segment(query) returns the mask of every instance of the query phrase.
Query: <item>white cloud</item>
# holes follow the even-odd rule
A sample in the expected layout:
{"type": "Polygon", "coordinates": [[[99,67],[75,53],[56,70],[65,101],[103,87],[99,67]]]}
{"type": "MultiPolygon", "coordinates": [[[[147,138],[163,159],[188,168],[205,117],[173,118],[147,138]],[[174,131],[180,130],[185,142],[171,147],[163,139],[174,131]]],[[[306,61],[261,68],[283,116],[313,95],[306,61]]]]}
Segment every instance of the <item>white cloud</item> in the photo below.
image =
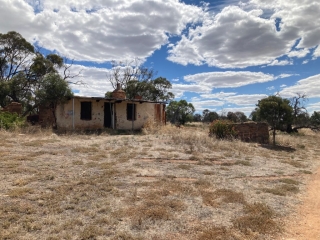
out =
{"type": "Polygon", "coordinates": [[[276,77],[277,79],[280,78],[286,78],[292,76],[299,76],[299,74],[281,74],[276,77]]]}
{"type": "Polygon", "coordinates": [[[80,76],[75,79],[70,79],[70,81],[79,81],[79,80],[84,84],[76,84],[78,85],[72,84],[70,85],[73,90],[77,90],[80,91],[75,94],[76,95],[82,96],[99,97],[104,97],[105,93],[108,91],[113,91],[112,84],[108,81],[107,76],[106,76],[109,70],[105,68],[88,67],[80,65],[73,65],[71,69],[72,71],[69,75],[74,75],[79,73],[80,71],[80,76]]]}
{"type": "Polygon", "coordinates": [[[280,66],[293,65],[293,62],[292,61],[284,60],[278,61],[280,60],[274,60],[269,64],[267,65],[270,66],[280,66]]]}
{"type": "Polygon", "coordinates": [[[281,86],[279,87],[283,88],[287,86],[286,84],[279,85],[281,86]]]}
{"type": "Polygon", "coordinates": [[[311,115],[312,115],[314,111],[320,111],[320,102],[315,102],[317,103],[308,104],[306,107],[311,117],[311,115]]]}
{"type": "Polygon", "coordinates": [[[240,72],[230,71],[224,72],[210,72],[200,73],[192,75],[188,75],[184,77],[185,81],[196,83],[213,88],[226,88],[239,87],[251,84],[267,82],[275,80],[275,78],[273,75],[260,72],[238,71],[240,72]]]}
{"type": "Polygon", "coordinates": [[[227,97],[236,95],[236,93],[232,92],[226,92],[228,93],[222,92],[218,92],[220,93],[206,94],[201,94],[200,96],[203,98],[212,99],[216,98],[219,99],[223,99],[227,97]]]}
{"type": "Polygon", "coordinates": [[[206,109],[208,109],[212,111],[214,111],[218,108],[224,105],[224,103],[223,101],[211,100],[207,100],[203,101],[193,101],[191,102],[197,111],[202,111],[206,109]]]}
{"type": "Polygon", "coordinates": [[[249,106],[247,107],[233,107],[223,108],[217,113],[225,115],[229,112],[243,112],[248,118],[252,112],[255,108],[254,106],[250,107],[249,106]]]}
{"type": "Polygon", "coordinates": [[[320,79],[320,74],[318,74],[298,81],[295,85],[287,87],[281,90],[279,93],[282,97],[292,97],[296,95],[298,93],[307,94],[305,95],[309,98],[320,97],[320,83],[319,85],[320,79]]]}
{"type": "Polygon", "coordinates": [[[38,41],[39,45],[50,50],[55,50],[65,56],[79,60],[99,62],[138,58],[144,59],[168,42],[168,35],[179,35],[188,23],[198,22],[203,15],[203,9],[192,5],[188,5],[176,0],[169,0],[165,1],[159,0],[150,1],[136,0],[111,0],[107,1],[99,0],[92,1],[82,0],[73,1],[55,0],[34,1],[28,0],[29,4],[22,0],[0,0],[0,22],[5,24],[0,24],[0,32],[5,33],[12,30],[19,32],[30,41],[38,41]]]}
{"type": "Polygon", "coordinates": [[[314,51],[313,55],[313,59],[315,59],[319,57],[320,57],[320,44],[314,51]]]}
{"type": "Polygon", "coordinates": [[[288,54],[288,57],[293,57],[302,58],[306,56],[310,51],[310,50],[305,48],[305,49],[298,50],[292,51],[288,54]]]}
{"type": "Polygon", "coordinates": [[[176,98],[180,98],[183,96],[184,92],[204,93],[207,93],[211,91],[211,88],[207,87],[208,86],[204,86],[193,84],[172,84],[172,91],[174,94],[176,98]]]}
{"type": "Polygon", "coordinates": [[[267,90],[270,91],[274,90],[276,88],[273,86],[269,87],[267,87],[267,90]]]}
{"type": "Polygon", "coordinates": [[[280,57],[288,54],[293,57],[301,57],[307,53],[309,49],[317,46],[320,42],[320,26],[316,20],[320,14],[320,2],[312,0],[304,0],[302,4],[300,0],[272,0],[268,1],[260,0],[251,0],[241,8],[236,6],[225,7],[221,12],[215,15],[206,15],[207,19],[202,26],[190,30],[188,36],[183,36],[181,40],[170,48],[168,60],[185,65],[189,64],[200,65],[205,64],[222,68],[244,68],[248,66],[253,66],[266,64],[277,65],[292,64],[288,61],[273,61],[280,57]],[[304,50],[291,52],[297,40],[299,42],[296,48],[304,50]],[[277,30],[276,22],[279,18],[281,21],[277,30]]]}
{"type": "Polygon", "coordinates": [[[225,101],[229,103],[235,104],[239,106],[248,105],[253,105],[258,103],[258,100],[260,100],[269,96],[265,94],[243,94],[245,95],[240,95],[232,96],[225,98],[225,101]]]}

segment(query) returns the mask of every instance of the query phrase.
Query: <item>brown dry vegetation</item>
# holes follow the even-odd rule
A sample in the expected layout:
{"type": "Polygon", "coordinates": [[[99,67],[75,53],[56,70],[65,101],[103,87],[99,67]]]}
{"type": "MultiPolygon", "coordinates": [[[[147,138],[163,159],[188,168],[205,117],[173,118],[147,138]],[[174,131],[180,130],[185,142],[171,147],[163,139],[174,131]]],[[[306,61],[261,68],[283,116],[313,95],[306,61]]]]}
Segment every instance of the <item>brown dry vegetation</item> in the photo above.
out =
{"type": "Polygon", "coordinates": [[[0,131],[0,239],[160,239],[273,239],[282,231],[284,219],[290,214],[304,190],[304,184],[310,175],[319,165],[319,134],[308,131],[292,136],[281,134],[277,136],[278,147],[233,141],[221,141],[208,137],[208,130],[206,125],[196,125],[180,128],[169,125],[161,128],[155,128],[151,124],[140,134],[133,135],[89,134],[71,134],[57,135],[48,130],[34,129],[29,132],[12,132],[0,131]]]}

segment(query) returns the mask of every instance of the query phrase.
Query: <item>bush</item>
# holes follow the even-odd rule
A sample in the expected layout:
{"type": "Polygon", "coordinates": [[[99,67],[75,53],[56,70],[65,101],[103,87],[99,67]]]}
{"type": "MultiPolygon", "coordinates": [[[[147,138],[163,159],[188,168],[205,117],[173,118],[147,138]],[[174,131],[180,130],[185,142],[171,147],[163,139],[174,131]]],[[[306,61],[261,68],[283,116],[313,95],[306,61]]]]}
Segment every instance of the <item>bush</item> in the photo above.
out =
{"type": "Polygon", "coordinates": [[[209,128],[210,130],[209,134],[210,136],[215,135],[217,139],[231,139],[235,137],[237,133],[235,130],[232,122],[228,120],[216,120],[211,123],[209,128]]]}
{"type": "Polygon", "coordinates": [[[25,120],[23,118],[19,117],[17,113],[1,112],[0,113],[0,129],[8,129],[16,127],[20,127],[24,125],[25,124],[25,120]]]}

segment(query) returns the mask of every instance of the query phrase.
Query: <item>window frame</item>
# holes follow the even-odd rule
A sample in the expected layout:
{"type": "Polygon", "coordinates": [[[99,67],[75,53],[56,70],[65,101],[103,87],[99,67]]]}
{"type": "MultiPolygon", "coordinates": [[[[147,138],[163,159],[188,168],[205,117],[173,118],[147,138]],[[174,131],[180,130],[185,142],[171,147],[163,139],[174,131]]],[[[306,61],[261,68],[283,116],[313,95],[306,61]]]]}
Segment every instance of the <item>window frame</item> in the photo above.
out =
{"type": "Polygon", "coordinates": [[[80,104],[80,119],[83,120],[88,120],[86,121],[92,120],[92,102],[90,101],[81,101],[80,104]]]}
{"type": "Polygon", "coordinates": [[[127,103],[127,107],[126,112],[128,122],[129,121],[136,121],[137,108],[137,104],[133,103],[127,103]],[[134,119],[132,119],[132,114],[133,116],[134,119]],[[133,114],[132,112],[133,110],[133,114]]]}

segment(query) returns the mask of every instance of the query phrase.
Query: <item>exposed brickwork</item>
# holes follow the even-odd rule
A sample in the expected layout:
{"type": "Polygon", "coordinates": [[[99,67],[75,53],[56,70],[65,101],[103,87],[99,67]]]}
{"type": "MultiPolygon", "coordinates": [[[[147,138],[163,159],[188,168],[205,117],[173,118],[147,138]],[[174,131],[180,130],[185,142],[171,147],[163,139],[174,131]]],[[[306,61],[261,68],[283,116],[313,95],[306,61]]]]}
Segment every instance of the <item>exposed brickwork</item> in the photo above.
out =
{"type": "Polygon", "coordinates": [[[251,142],[265,143],[269,143],[269,134],[268,125],[269,124],[265,123],[247,122],[249,123],[234,124],[234,128],[237,133],[237,137],[241,139],[242,141],[251,142]]]}
{"type": "Polygon", "coordinates": [[[119,99],[125,99],[126,97],[126,95],[125,90],[124,92],[121,88],[121,86],[118,82],[117,87],[112,93],[112,98],[119,99]]]}
{"type": "Polygon", "coordinates": [[[11,103],[4,108],[3,107],[3,111],[9,112],[12,113],[16,113],[20,115],[22,111],[22,105],[21,103],[13,102],[11,103]]]}
{"type": "Polygon", "coordinates": [[[39,109],[39,122],[43,127],[52,126],[54,122],[54,118],[53,114],[52,109],[48,107],[40,106],[39,109]]]}
{"type": "Polygon", "coordinates": [[[126,95],[124,91],[122,90],[116,90],[112,92],[112,98],[117,99],[125,99],[126,97],[126,95]]]}

